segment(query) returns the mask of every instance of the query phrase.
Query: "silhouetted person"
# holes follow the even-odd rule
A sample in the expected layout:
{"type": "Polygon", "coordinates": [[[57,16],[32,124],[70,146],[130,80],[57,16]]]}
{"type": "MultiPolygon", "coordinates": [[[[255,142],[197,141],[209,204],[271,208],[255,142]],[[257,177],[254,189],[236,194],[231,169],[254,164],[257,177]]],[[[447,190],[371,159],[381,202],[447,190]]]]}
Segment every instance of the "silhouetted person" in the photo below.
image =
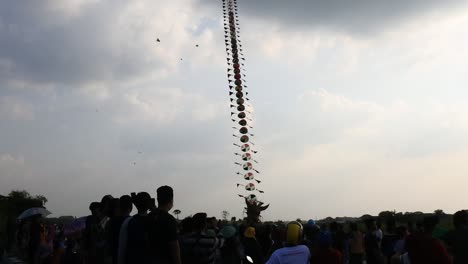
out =
{"type": "Polygon", "coordinates": [[[341,256],[345,256],[347,252],[346,247],[347,247],[346,236],[345,232],[343,230],[343,226],[340,224],[336,222],[332,222],[330,225],[330,231],[332,236],[332,240],[333,242],[332,247],[339,251],[343,255],[341,256]]]}
{"type": "Polygon", "coordinates": [[[118,254],[119,242],[120,230],[122,225],[125,220],[129,217],[133,207],[131,197],[127,195],[123,195],[125,196],[120,197],[118,205],[120,206],[118,212],[114,212],[114,216],[111,219],[109,223],[110,229],[110,243],[112,258],[112,263],[117,264],[118,262],[118,254]]]}
{"type": "Polygon", "coordinates": [[[395,242],[394,249],[395,254],[400,255],[406,252],[405,240],[409,233],[407,227],[403,226],[399,226],[396,230],[396,233],[398,237],[397,241],[395,242]]]}
{"type": "Polygon", "coordinates": [[[214,264],[216,260],[216,252],[222,245],[223,241],[206,233],[207,229],[207,217],[206,213],[198,213],[193,216],[193,224],[194,232],[185,236],[182,238],[181,249],[183,259],[183,263],[202,264],[214,264]]]}
{"type": "Polygon", "coordinates": [[[408,236],[406,242],[406,246],[411,264],[450,264],[451,262],[450,258],[446,250],[440,241],[433,237],[432,233],[438,223],[438,219],[434,215],[429,217],[425,217],[423,221],[423,232],[413,235],[408,236]]]}
{"type": "Polygon", "coordinates": [[[181,222],[181,227],[180,234],[181,236],[192,233],[194,228],[193,225],[193,218],[191,217],[185,217],[181,222]]]}
{"type": "Polygon", "coordinates": [[[455,229],[450,231],[445,237],[445,241],[448,246],[449,250],[452,254],[454,258],[454,264],[462,264],[468,263],[468,212],[465,210],[456,212],[453,216],[453,222],[455,229]]]}
{"type": "Polygon", "coordinates": [[[138,263],[145,264],[153,263],[151,256],[152,249],[150,242],[150,228],[151,220],[148,215],[148,211],[151,205],[151,198],[149,194],[145,192],[141,192],[134,198],[133,203],[137,209],[138,213],[129,220],[127,230],[127,244],[125,257],[126,261],[126,264],[138,263]]]}
{"type": "Polygon", "coordinates": [[[222,228],[220,232],[224,239],[224,244],[221,250],[221,259],[220,263],[227,264],[239,264],[245,258],[244,253],[236,228],[229,225],[222,228]]]}
{"type": "Polygon", "coordinates": [[[383,237],[381,245],[382,251],[387,261],[387,263],[390,263],[392,256],[396,253],[394,249],[395,249],[396,242],[398,241],[399,237],[395,232],[395,222],[393,219],[389,219],[386,223],[386,231],[383,237]]]}
{"type": "Polygon", "coordinates": [[[332,248],[332,235],[327,232],[321,232],[318,238],[318,250],[314,253],[312,255],[311,259],[311,263],[318,264],[342,264],[343,262],[342,256],[341,252],[336,249],[332,248]]]}
{"type": "Polygon", "coordinates": [[[365,244],[366,258],[367,264],[380,264],[384,263],[384,258],[381,251],[380,246],[380,240],[377,234],[378,234],[378,228],[375,220],[373,219],[368,219],[366,222],[367,232],[365,236],[365,244]]]}
{"type": "Polygon", "coordinates": [[[36,216],[31,217],[31,222],[29,232],[29,236],[28,255],[29,263],[34,264],[38,264],[39,262],[39,251],[41,239],[41,233],[42,229],[40,221],[41,216],[40,215],[36,215],[36,216]]]}
{"type": "Polygon", "coordinates": [[[258,263],[264,263],[264,258],[262,254],[262,250],[260,245],[256,239],[256,231],[254,227],[246,227],[244,230],[244,234],[242,239],[242,243],[244,247],[245,253],[245,255],[251,257],[251,258],[255,264],[258,263]]]}
{"type": "Polygon", "coordinates": [[[268,258],[272,247],[273,242],[272,237],[272,229],[271,225],[267,224],[263,224],[265,225],[259,225],[257,228],[257,239],[261,247],[262,251],[262,255],[266,258],[268,258]]]}
{"type": "Polygon", "coordinates": [[[269,255],[270,255],[275,251],[283,247],[285,236],[286,238],[286,232],[285,228],[275,225],[273,225],[272,228],[272,238],[273,242],[269,255]]]}
{"type": "Polygon", "coordinates": [[[157,263],[163,263],[180,264],[181,262],[180,249],[177,232],[177,223],[175,219],[169,212],[173,207],[174,197],[173,189],[168,186],[162,186],[157,189],[157,194],[158,208],[151,213],[152,221],[152,232],[151,237],[153,245],[152,245],[157,263]]]}
{"type": "Polygon", "coordinates": [[[349,225],[351,226],[350,227],[351,231],[349,235],[350,236],[349,241],[349,245],[350,245],[349,249],[350,255],[349,264],[362,264],[364,257],[365,250],[364,247],[364,236],[362,232],[358,229],[358,224],[354,222],[349,225]]]}
{"type": "Polygon", "coordinates": [[[84,258],[86,263],[89,264],[97,263],[96,260],[96,256],[97,254],[95,234],[102,216],[101,211],[101,204],[98,202],[92,202],[89,206],[89,210],[91,211],[91,215],[86,218],[85,225],[85,229],[83,233],[83,237],[82,244],[84,258]]]}
{"type": "Polygon", "coordinates": [[[318,241],[317,243],[318,236],[320,233],[320,226],[316,225],[314,220],[309,220],[304,227],[304,239],[302,243],[308,247],[311,254],[317,250],[318,246],[318,241]]]}

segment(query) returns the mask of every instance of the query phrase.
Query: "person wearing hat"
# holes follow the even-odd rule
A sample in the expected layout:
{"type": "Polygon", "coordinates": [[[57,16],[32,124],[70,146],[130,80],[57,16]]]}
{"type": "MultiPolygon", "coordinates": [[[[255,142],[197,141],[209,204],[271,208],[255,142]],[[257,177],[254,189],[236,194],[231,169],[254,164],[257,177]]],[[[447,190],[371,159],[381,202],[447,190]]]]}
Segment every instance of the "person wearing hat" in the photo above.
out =
{"type": "Polygon", "coordinates": [[[223,243],[223,239],[211,236],[206,233],[207,225],[207,213],[197,213],[192,217],[192,221],[194,232],[183,237],[181,242],[182,246],[181,245],[182,257],[183,263],[204,264],[214,264],[216,261],[216,256],[217,250],[222,247],[223,243]]]}
{"type": "Polygon", "coordinates": [[[303,239],[303,229],[302,224],[296,221],[288,223],[286,230],[286,246],[275,251],[271,256],[267,262],[267,264],[283,264],[287,263],[296,264],[308,264],[311,256],[310,252],[307,246],[303,245],[300,245],[300,243],[303,239]]]}

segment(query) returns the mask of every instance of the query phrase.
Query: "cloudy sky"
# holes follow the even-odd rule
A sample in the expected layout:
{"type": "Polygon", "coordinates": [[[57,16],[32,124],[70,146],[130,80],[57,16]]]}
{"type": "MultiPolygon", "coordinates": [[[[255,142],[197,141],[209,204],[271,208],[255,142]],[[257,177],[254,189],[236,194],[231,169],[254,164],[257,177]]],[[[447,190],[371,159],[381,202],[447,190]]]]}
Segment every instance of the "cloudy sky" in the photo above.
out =
{"type": "MultiPolygon", "coordinates": [[[[48,207],[56,215],[86,215],[89,203],[109,193],[116,196],[136,191],[147,191],[154,195],[157,187],[166,184],[174,186],[176,207],[182,211],[182,217],[202,210],[219,217],[224,209],[239,217],[243,206],[235,186],[241,179],[235,174],[233,138],[229,110],[221,4],[214,0],[46,0],[42,1],[0,1],[0,193],[7,193],[12,189],[26,189],[34,194],[45,194],[49,199],[48,207]]],[[[468,168],[468,107],[466,103],[468,78],[468,2],[459,0],[438,1],[434,0],[391,1],[295,0],[238,0],[249,92],[254,108],[256,143],[264,193],[260,198],[272,205],[264,215],[265,219],[321,218],[328,216],[355,216],[387,210],[408,211],[431,211],[441,208],[448,212],[467,207],[465,202],[468,168]]]]}

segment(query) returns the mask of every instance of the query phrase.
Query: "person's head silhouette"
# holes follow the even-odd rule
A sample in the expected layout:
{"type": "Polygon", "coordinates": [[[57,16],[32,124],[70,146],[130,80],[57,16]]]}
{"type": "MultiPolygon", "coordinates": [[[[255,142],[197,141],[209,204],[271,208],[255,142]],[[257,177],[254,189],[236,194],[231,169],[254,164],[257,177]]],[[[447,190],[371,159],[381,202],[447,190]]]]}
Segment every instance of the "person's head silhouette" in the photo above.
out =
{"type": "Polygon", "coordinates": [[[167,212],[171,210],[173,206],[173,197],[174,199],[173,189],[169,186],[162,186],[157,189],[157,194],[158,208],[167,212]]]}

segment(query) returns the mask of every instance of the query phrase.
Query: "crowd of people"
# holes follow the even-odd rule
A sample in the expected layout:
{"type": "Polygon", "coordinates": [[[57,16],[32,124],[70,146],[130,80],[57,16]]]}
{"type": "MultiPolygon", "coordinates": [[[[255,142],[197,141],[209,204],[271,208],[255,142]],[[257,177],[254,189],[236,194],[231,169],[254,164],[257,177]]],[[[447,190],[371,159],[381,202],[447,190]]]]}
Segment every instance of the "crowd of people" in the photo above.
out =
{"type": "Polygon", "coordinates": [[[251,223],[244,221],[219,221],[214,217],[208,217],[206,213],[199,213],[179,221],[170,214],[174,201],[174,192],[170,186],[160,186],[156,192],[156,199],[146,192],[134,193],[115,198],[110,195],[104,196],[100,202],[92,202],[89,207],[91,213],[85,220],[84,229],[76,233],[65,235],[62,228],[42,225],[39,217],[33,217],[28,220],[29,229],[28,242],[24,242],[25,235],[19,230],[19,243],[23,242],[24,255],[31,264],[138,264],[155,263],[232,264],[236,263],[299,264],[305,263],[320,264],[450,264],[468,264],[468,211],[458,211],[453,217],[454,229],[449,232],[440,240],[432,236],[438,221],[436,216],[426,216],[417,227],[398,225],[393,221],[386,222],[383,227],[373,217],[365,220],[365,228],[354,222],[345,225],[335,222],[320,225],[311,220],[305,223],[294,221],[287,224],[259,223],[251,223]]]}

